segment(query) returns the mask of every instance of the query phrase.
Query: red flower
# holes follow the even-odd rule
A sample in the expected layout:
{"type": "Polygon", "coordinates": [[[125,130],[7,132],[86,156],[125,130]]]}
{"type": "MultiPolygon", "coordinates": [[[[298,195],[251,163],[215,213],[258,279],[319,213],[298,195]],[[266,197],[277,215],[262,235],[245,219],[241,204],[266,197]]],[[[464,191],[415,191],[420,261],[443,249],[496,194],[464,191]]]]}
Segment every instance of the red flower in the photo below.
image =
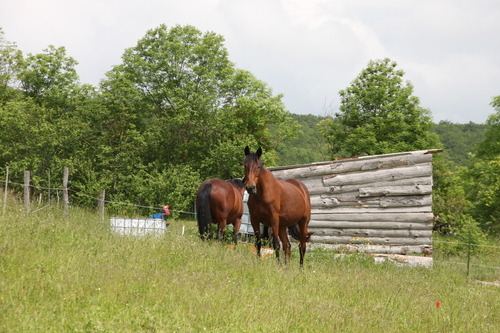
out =
{"type": "Polygon", "coordinates": [[[440,302],[436,302],[436,306],[439,307],[440,307],[441,303],[440,302]]]}

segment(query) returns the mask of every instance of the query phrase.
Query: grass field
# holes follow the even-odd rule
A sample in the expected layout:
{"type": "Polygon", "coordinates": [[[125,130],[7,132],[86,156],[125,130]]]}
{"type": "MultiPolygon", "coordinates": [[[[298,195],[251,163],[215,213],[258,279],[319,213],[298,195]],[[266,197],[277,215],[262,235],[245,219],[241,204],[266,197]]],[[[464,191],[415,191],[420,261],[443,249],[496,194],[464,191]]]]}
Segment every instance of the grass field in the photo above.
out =
{"type": "Polygon", "coordinates": [[[399,267],[392,264],[374,264],[372,259],[359,254],[348,255],[338,260],[333,252],[316,250],[306,254],[304,269],[299,268],[297,248],[293,252],[291,265],[279,265],[275,259],[259,259],[244,245],[230,251],[225,245],[200,241],[196,233],[195,223],[191,221],[170,221],[167,233],[161,237],[134,238],[111,234],[109,226],[98,223],[96,214],[73,209],[69,218],[65,221],[57,210],[45,210],[26,217],[21,208],[8,207],[6,214],[0,216],[0,332],[496,332],[500,331],[500,287],[472,283],[465,278],[463,265],[435,264],[433,269],[399,267]]]}

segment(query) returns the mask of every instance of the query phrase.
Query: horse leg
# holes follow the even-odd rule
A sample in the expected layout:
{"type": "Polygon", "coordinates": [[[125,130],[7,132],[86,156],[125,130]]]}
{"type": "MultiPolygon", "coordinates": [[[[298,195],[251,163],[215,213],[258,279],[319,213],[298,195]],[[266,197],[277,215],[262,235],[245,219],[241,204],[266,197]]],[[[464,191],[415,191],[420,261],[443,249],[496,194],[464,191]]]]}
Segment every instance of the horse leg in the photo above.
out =
{"type": "Polygon", "coordinates": [[[218,224],[218,239],[219,241],[223,241],[224,239],[224,233],[226,226],[227,222],[226,219],[222,219],[218,224]]]}
{"type": "Polygon", "coordinates": [[[303,267],[304,255],[305,257],[306,249],[306,240],[308,236],[308,220],[304,218],[300,222],[299,220],[300,240],[299,250],[300,254],[300,267],[303,267]]]}
{"type": "Polygon", "coordinates": [[[261,251],[260,253],[262,243],[260,229],[260,223],[252,221],[251,219],[251,224],[254,231],[255,239],[255,245],[258,258],[259,257],[261,256],[261,251]]]}
{"type": "Polygon", "coordinates": [[[233,240],[235,244],[236,245],[237,245],[239,236],[240,236],[239,231],[240,228],[242,223],[241,217],[239,218],[237,218],[233,224],[233,240]]]}
{"type": "Polygon", "coordinates": [[[261,257],[261,251],[262,241],[261,237],[260,230],[256,229],[253,230],[255,230],[256,244],[255,242],[257,255],[259,257],[261,257]]]}
{"type": "Polygon", "coordinates": [[[290,261],[291,245],[288,238],[287,232],[287,228],[285,227],[279,229],[279,237],[283,245],[283,249],[285,253],[285,264],[289,263],[290,261]]]}
{"type": "Polygon", "coordinates": [[[272,225],[272,229],[273,233],[272,232],[273,243],[273,247],[275,251],[276,256],[278,263],[280,260],[279,261],[280,242],[278,236],[278,223],[276,223],[272,225]]]}

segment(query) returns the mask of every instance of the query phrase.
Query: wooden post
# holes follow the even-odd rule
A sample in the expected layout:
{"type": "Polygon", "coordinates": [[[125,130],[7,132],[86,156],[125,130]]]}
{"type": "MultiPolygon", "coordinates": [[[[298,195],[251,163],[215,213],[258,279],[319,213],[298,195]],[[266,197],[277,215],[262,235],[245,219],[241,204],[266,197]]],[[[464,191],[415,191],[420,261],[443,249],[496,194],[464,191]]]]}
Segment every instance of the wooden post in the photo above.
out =
{"type": "Polygon", "coordinates": [[[104,222],[104,216],[105,208],[104,210],[105,198],[105,190],[101,190],[100,192],[98,205],[100,220],[103,224],[104,222]]]}
{"type": "Polygon", "coordinates": [[[64,213],[64,217],[67,218],[69,214],[68,210],[69,206],[69,201],[68,186],[69,172],[69,168],[67,167],[64,168],[63,181],[63,197],[64,213]]]}
{"type": "Polygon", "coordinates": [[[48,172],[48,208],[50,211],[50,203],[51,205],[50,201],[51,197],[50,194],[51,186],[50,169],[48,172]]]}
{"type": "Polygon", "coordinates": [[[24,174],[24,202],[25,210],[27,215],[30,214],[30,171],[25,171],[24,174]]]}
{"type": "Polygon", "coordinates": [[[7,166],[6,169],[6,176],[4,192],[3,212],[3,214],[5,214],[7,199],[8,188],[9,172],[9,166],[7,166]]]}

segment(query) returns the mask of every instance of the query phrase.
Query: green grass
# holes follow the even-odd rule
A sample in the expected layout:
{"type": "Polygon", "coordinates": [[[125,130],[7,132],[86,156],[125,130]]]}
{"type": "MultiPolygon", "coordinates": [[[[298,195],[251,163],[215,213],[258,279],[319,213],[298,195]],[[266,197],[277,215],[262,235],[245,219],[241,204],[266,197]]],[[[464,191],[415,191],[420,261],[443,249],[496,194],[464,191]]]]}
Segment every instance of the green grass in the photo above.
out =
{"type": "Polygon", "coordinates": [[[463,267],[436,262],[433,269],[400,267],[390,264],[374,264],[372,260],[362,255],[350,255],[341,260],[334,258],[334,253],[322,249],[306,253],[304,269],[299,269],[298,254],[294,247],[291,265],[279,265],[275,259],[259,259],[244,246],[229,251],[226,245],[199,241],[194,221],[170,221],[167,234],[158,238],[138,238],[115,235],[97,221],[97,213],[73,209],[67,221],[55,210],[44,210],[26,217],[20,207],[8,207],[5,215],[0,215],[0,332],[344,332],[496,332],[500,330],[500,288],[467,282],[463,267]],[[186,232],[181,235],[183,225],[186,232]]]}

